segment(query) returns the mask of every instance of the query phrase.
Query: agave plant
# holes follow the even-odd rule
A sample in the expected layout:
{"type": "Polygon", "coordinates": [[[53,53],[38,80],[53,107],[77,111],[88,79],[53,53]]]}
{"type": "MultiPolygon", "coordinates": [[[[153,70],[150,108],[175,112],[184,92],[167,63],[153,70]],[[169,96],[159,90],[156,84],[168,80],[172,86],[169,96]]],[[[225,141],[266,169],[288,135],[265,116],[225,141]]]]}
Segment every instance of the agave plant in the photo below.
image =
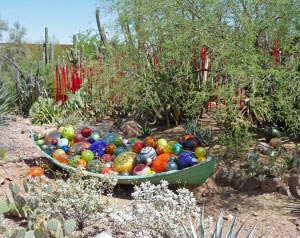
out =
{"type": "MultiPolygon", "coordinates": [[[[214,231],[211,235],[208,235],[208,233],[206,230],[204,214],[204,209],[202,209],[200,213],[200,219],[197,221],[193,221],[190,216],[189,219],[189,225],[182,224],[186,233],[186,237],[189,238],[222,238],[223,224],[223,218],[225,213],[224,210],[221,211],[215,226],[214,231]]],[[[236,215],[233,219],[228,231],[227,232],[225,238],[236,238],[241,237],[240,235],[244,228],[245,222],[234,232],[235,224],[236,226],[236,215]]],[[[245,237],[246,238],[251,238],[253,235],[256,228],[255,224],[248,232],[245,237]]]]}
{"type": "Polygon", "coordinates": [[[49,124],[54,123],[58,120],[57,119],[62,117],[64,112],[61,107],[60,103],[55,103],[53,99],[51,98],[45,98],[40,96],[36,102],[32,105],[29,111],[29,114],[31,118],[32,123],[37,124],[49,124]]]}
{"type": "Polygon", "coordinates": [[[11,94],[12,93],[8,90],[7,89],[7,85],[6,87],[1,79],[0,82],[0,122],[4,120],[5,116],[9,113],[11,105],[16,101],[15,95],[11,94]]]}
{"type": "Polygon", "coordinates": [[[189,119],[185,121],[182,125],[185,131],[189,134],[191,134],[198,137],[199,138],[207,145],[211,144],[211,143],[213,139],[213,132],[212,128],[210,128],[204,129],[201,122],[198,118],[193,118],[195,119],[189,119]]]}

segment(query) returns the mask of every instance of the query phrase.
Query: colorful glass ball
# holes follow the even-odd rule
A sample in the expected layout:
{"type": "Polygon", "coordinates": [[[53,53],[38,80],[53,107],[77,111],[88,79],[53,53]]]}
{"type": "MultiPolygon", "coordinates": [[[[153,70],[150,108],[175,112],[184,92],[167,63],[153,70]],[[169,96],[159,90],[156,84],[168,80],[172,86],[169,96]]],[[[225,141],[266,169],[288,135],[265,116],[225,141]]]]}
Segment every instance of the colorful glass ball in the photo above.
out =
{"type": "Polygon", "coordinates": [[[62,131],[62,137],[63,137],[67,139],[72,140],[75,136],[75,130],[73,126],[69,125],[69,126],[64,127],[62,131]]]}
{"type": "Polygon", "coordinates": [[[183,152],[183,146],[181,144],[177,143],[173,144],[172,148],[172,152],[177,155],[178,155],[183,152]]]}
{"type": "Polygon", "coordinates": [[[176,157],[175,156],[171,156],[169,159],[169,161],[166,165],[166,169],[167,171],[178,170],[178,166],[176,162],[174,161],[176,161],[176,157]]]}
{"type": "Polygon", "coordinates": [[[143,163],[150,165],[154,159],[157,155],[155,149],[153,147],[145,146],[147,147],[143,147],[139,154],[139,156],[143,161],[143,163]]]}
{"type": "Polygon", "coordinates": [[[87,138],[91,135],[92,131],[92,129],[87,127],[83,127],[85,128],[82,128],[81,133],[83,137],[87,138]]]}
{"type": "Polygon", "coordinates": [[[80,133],[76,133],[78,134],[75,134],[74,141],[74,143],[85,141],[85,137],[80,133]]]}
{"type": "Polygon", "coordinates": [[[110,162],[114,160],[114,158],[112,154],[105,153],[104,155],[103,153],[103,157],[102,155],[101,159],[104,163],[105,162],[110,162]]]}
{"type": "Polygon", "coordinates": [[[111,133],[107,133],[103,136],[102,140],[106,142],[108,144],[113,144],[116,136],[114,135],[116,134],[111,133]]]}
{"type": "Polygon", "coordinates": [[[132,152],[126,152],[119,154],[114,160],[112,166],[115,171],[119,173],[121,173],[125,171],[130,171],[133,169],[134,165],[134,160],[137,155],[136,153],[132,152]]]}
{"type": "Polygon", "coordinates": [[[92,137],[95,141],[99,141],[101,138],[101,137],[100,133],[96,132],[92,132],[90,136],[91,139],[92,137]]]}
{"type": "Polygon", "coordinates": [[[144,146],[143,142],[139,141],[135,142],[132,146],[132,151],[138,154],[139,154],[141,150],[144,146]]]}
{"type": "Polygon", "coordinates": [[[62,138],[58,140],[57,146],[60,148],[65,147],[63,146],[68,146],[69,144],[69,140],[65,138],[62,138]]]}
{"type": "Polygon", "coordinates": [[[111,143],[112,144],[108,144],[105,148],[105,153],[113,155],[116,151],[117,150],[117,146],[116,145],[111,143]]]}
{"type": "Polygon", "coordinates": [[[88,149],[92,151],[96,157],[102,157],[105,152],[106,144],[104,141],[96,141],[95,143],[91,144],[89,148],[88,149]]]}
{"type": "Polygon", "coordinates": [[[144,140],[144,146],[147,147],[151,147],[155,148],[157,145],[157,141],[155,137],[153,136],[147,136],[144,140]]]}
{"type": "Polygon", "coordinates": [[[87,142],[78,142],[74,144],[69,148],[68,153],[68,155],[74,156],[77,155],[81,154],[81,153],[83,149],[87,149],[89,148],[91,144],[87,142]]]}
{"type": "Polygon", "coordinates": [[[157,173],[160,173],[166,171],[166,166],[169,161],[169,157],[170,158],[172,154],[168,153],[165,153],[158,155],[153,161],[151,165],[151,169],[157,173]]]}
{"type": "Polygon", "coordinates": [[[193,151],[198,147],[204,145],[203,141],[200,138],[193,135],[185,135],[181,142],[181,145],[182,143],[184,149],[187,150],[193,151]]]}
{"type": "Polygon", "coordinates": [[[151,169],[148,165],[142,164],[138,164],[140,165],[135,166],[133,170],[133,175],[145,175],[150,173],[151,169]]]}
{"type": "Polygon", "coordinates": [[[191,166],[192,157],[193,158],[195,157],[193,152],[184,152],[180,154],[177,159],[177,162],[179,169],[183,169],[191,166]]]}
{"type": "Polygon", "coordinates": [[[46,144],[52,143],[52,140],[55,139],[56,139],[57,142],[61,137],[61,132],[57,131],[56,129],[55,131],[53,131],[46,135],[45,140],[46,144]]]}

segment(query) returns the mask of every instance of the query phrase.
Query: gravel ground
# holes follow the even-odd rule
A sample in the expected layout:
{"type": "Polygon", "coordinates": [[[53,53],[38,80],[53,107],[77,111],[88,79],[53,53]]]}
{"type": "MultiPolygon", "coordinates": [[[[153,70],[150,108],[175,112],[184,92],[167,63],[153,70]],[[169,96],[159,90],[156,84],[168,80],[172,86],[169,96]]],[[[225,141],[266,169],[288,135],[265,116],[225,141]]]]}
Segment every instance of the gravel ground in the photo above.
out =
{"type": "MultiPolygon", "coordinates": [[[[259,191],[254,191],[246,193],[239,192],[229,187],[219,187],[214,184],[213,176],[203,185],[196,188],[191,188],[199,203],[205,205],[206,215],[216,218],[221,209],[225,209],[226,215],[224,221],[226,227],[231,222],[233,215],[237,214],[238,218],[238,225],[246,220],[246,230],[256,224],[257,228],[254,237],[258,237],[273,238],[295,238],[300,237],[300,221],[298,217],[291,216],[285,207],[290,201],[289,197],[276,193],[262,193],[259,191]]],[[[36,159],[42,156],[35,146],[34,146],[30,137],[30,132],[42,132],[47,133],[55,128],[52,126],[36,126],[31,124],[28,118],[17,117],[0,126],[0,146],[6,148],[7,151],[5,159],[1,159],[0,164],[0,197],[4,197],[8,193],[8,186],[9,182],[21,184],[22,180],[26,175],[26,170],[36,163],[36,159]]],[[[121,204],[125,204],[130,198],[130,194],[127,187],[118,186],[116,190],[116,198],[121,204]]],[[[21,224],[23,221],[19,219],[5,219],[4,224],[9,227],[15,227],[21,224]]],[[[163,134],[175,132],[171,130],[163,132],[163,134]]]]}

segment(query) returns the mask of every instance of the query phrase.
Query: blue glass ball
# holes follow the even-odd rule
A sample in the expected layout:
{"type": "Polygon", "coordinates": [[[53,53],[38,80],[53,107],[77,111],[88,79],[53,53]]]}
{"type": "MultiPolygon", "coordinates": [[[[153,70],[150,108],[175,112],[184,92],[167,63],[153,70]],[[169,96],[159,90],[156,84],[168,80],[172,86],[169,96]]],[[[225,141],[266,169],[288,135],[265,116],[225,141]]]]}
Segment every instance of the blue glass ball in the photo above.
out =
{"type": "Polygon", "coordinates": [[[179,169],[183,169],[191,166],[192,158],[195,157],[193,152],[184,152],[180,154],[177,159],[177,162],[179,169]]]}
{"type": "Polygon", "coordinates": [[[117,156],[122,153],[126,151],[124,147],[120,146],[118,146],[114,154],[116,156],[117,156]]]}
{"type": "Polygon", "coordinates": [[[60,148],[65,151],[67,153],[69,151],[69,147],[68,146],[64,146],[60,148]]]}
{"type": "Polygon", "coordinates": [[[102,157],[105,152],[106,144],[105,142],[101,141],[96,141],[95,143],[91,144],[89,148],[88,149],[92,151],[94,153],[95,157],[102,157]]]}
{"type": "Polygon", "coordinates": [[[190,163],[191,166],[195,165],[199,163],[197,158],[196,157],[192,157],[190,163]]]}
{"type": "Polygon", "coordinates": [[[90,137],[90,138],[87,139],[87,143],[88,142],[91,144],[95,143],[97,141],[95,139],[90,137]]]}
{"type": "Polygon", "coordinates": [[[115,134],[111,133],[107,133],[103,136],[102,140],[106,142],[108,144],[113,144],[115,140],[116,136],[115,134]]]}

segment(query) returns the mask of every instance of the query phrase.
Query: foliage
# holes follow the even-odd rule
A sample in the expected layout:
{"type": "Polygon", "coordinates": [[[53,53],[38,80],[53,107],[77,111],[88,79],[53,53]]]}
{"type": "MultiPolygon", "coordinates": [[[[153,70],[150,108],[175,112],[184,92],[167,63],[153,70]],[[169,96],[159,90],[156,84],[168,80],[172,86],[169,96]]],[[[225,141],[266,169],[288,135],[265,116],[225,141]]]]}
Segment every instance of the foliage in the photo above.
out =
{"type": "MultiPolygon", "coordinates": [[[[207,234],[208,228],[211,224],[208,219],[204,218],[203,210],[197,207],[195,199],[192,194],[188,189],[182,188],[177,189],[175,192],[168,188],[168,183],[163,181],[158,185],[154,185],[148,182],[147,182],[135,187],[134,193],[132,194],[133,200],[121,210],[117,211],[113,216],[114,224],[114,231],[119,232],[127,237],[182,237],[191,238],[202,237],[200,238],[211,237],[218,238],[222,237],[222,223],[224,212],[221,213],[215,227],[209,237],[207,234]]],[[[240,228],[233,236],[233,231],[236,219],[234,219],[228,233],[227,237],[239,237],[239,233],[243,228],[243,224],[240,228]]],[[[255,225],[249,232],[247,237],[251,237],[255,229],[255,225]]]]}
{"type": "Polygon", "coordinates": [[[16,99],[16,96],[10,92],[8,85],[6,85],[0,78],[0,124],[5,118],[5,117],[12,109],[16,99]]]}
{"type": "Polygon", "coordinates": [[[184,121],[182,125],[185,130],[188,134],[191,134],[198,137],[199,138],[204,142],[206,146],[210,146],[213,140],[213,132],[212,128],[203,128],[201,121],[197,118],[192,118],[194,119],[188,119],[184,121]]]}
{"type": "Polygon", "coordinates": [[[26,195],[26,198],[31,208],[40,209],[43,213],[52,217],[57,217],[62,216],[66,219],[75,219],[79,229],[81,230],[94,221],[101,219],[104,222],[111,205],[110,193],[106,194],[107,199],[104,199],[103,194],[112,190],[116,182],[114,178],[107,176],[107,178],[103,180],[99,180],[98,178],[84,177],[84,171],[78,171],[71,173],[69,178],[66,180],[62,179],[58,179],[53,183],[41,183],[40,181],[32,180],[28,180],[28,191],[26,195]]]}
{"type": "MultiPolygon", "coordinates": [[[[28,228],[25,232],[30,234],[34,233],[35,237],[68,237],[76,228],[81,231],[88,225],[99,220],[104,224],[108,215],[113,207],[110,193],[117,182],[113,176],[106,176],[102,181],[97,178],[85,177],[84,171],[78,170],[76,172],[72,172],[67,179],[59,178],[53,181],[46,180],[42,177],[28,178],[23,181],[25,193],[24,195],[20,193],[20,187],[11,183],[9,185],[12,195],[12,199],[0,200],[0,214],[9,214],[26,218],[28,222],[28,228]]],[[[9,237],[10,232],[5,234],[9,237]]]]}
{"type": "Polygon", "coordinates": [[[287,165],[282,155],[283,153],[284,152],[280,149],[277,151],[272,150],[270,154],[268,155],[266,159],[260,158],[257,150],[250,150],[247,157],[246,162],[246,168],[243,172],[245,176],[252,177],[256,177],[262,180],[266,177],[275,177],[280,176],[286,171],[287,167],[287,165]]]}
{"type": "Polygon", "coordinates": [[[34,124],[42,125],[43,124],[49,124],[56,123],[59,118],[62,118],[64,114],[64,110],[62,108],[60,103],[55,103],[53,99],[49,98],[39,97],[37,101],[33,103],[34,104],[30,107],[29,114],[31,121],[34,124]]]}

